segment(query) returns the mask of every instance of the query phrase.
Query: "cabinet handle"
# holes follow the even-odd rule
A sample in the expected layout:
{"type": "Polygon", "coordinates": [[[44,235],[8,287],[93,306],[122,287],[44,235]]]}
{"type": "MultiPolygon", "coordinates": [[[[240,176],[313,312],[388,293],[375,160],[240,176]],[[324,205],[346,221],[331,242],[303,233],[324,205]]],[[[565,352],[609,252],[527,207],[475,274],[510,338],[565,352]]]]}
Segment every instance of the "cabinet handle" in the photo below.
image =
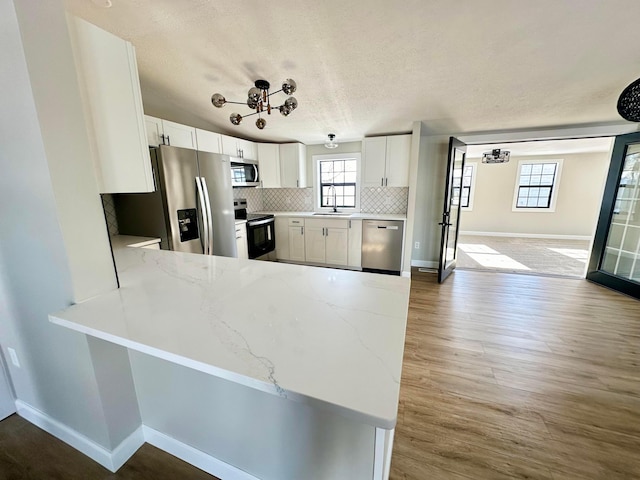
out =
{"type": "Polygon", "coordinates": [[[381,180],[381,186],[384,186],[384,177],[382,177],[381,180]]]}
{"type": "Polygon", "coordinates": [[[385,186],[388,186],[388,178],[389,177],[385,178],[385,186]]]}
{"type": "Polygon", "coordinates": [[[296,180],[296,187],[299,187],[299,180],[296,180]]]}
{"type": "Polygon", "coordinates": [[[170,142],[170,138],[168,134],[166,137],[167,141],[167,145],[169,146],[171,145],[170,142]]]}
{"type": "Polygon", "coordinates": [[[350,230],[351,226],[351,220],[348,220],[348,227],[350,230]]]}
{"type": "Polygon", "coordinates": [[[160,137],[162,140],[162,145],[165,145],[165,135],[163,134],[161,134],[160,137]]]}
{"type": "Polygon", "coordinates": [[[328,237],[328,226],[326,229],[326,237],[328,237]]]}
{"type": "Polygon", "coordinates": [[[304,227],[301,227],[301,235],[305,234],[304,233],[304,227]]]}

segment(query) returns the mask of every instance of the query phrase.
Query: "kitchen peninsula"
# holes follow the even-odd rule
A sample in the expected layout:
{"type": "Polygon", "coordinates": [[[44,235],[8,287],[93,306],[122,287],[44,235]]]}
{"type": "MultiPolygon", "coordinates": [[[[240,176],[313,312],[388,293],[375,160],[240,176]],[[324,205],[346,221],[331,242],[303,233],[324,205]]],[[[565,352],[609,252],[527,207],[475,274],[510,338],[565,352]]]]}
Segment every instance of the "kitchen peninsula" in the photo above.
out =
{"type": "Polygon", "coordinates": [[[222,472],[215,462],[229,466],[234,474],[226,478],[292,479],[297,478],[387,479],[397,410],[410,282],[405,278],[348,271],[125,247],[115,252],[121,288],[49,316],[52,322],[96,338],[129,349],[130,363],[143,425],[149,430],[183,444],[213,459],[198,466],[214,474],[222,472]]]}

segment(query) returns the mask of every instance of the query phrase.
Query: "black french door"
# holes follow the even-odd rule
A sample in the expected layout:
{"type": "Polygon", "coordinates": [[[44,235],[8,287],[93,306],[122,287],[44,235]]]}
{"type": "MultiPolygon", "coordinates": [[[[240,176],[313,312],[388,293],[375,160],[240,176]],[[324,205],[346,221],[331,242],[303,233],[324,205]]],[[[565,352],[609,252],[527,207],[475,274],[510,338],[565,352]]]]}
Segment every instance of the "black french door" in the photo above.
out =
{"type": "Polygon", "coordinates": [[[586,279],[640,299],[640,132],[616,137],[595,236],[586,279]]]}

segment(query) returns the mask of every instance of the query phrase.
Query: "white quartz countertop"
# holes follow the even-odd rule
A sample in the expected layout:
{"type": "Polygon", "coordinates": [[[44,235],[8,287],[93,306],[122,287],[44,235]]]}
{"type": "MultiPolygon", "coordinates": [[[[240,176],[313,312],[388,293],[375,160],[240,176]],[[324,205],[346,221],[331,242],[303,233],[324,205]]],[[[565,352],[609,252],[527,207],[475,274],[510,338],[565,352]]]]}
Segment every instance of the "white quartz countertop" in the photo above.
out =
{"type": "Polygon", "coordinates": [[[142,247],[162,242],[160,238],[146,237],[123,235],[111,235],[111,244],[113,249],[118,249],[128,247],[142,247]]]}
{"type": "Polygon", "coordinates": [[[345,216],[335,215],[316,215],[312,212],[279,211],[273,212],[266,211],[257,213],[267,213],[272,214],[277,217],[298,217],[321,218],[353,219],[391,220],[399,220],[406,221],[406,214],[388,214],[366,213],[359,213],[345,214],[345,216]]]}
{"type": "Polygon", "coordinates": [[[153,250],[124,248],[115,253],[121,288],[72,306],[49,316],[53,323],[253,388],[329,410],[377,427],[394,428],[396,421],[410,283],[410,279],[400,277],[315,267],[153,250]]]}

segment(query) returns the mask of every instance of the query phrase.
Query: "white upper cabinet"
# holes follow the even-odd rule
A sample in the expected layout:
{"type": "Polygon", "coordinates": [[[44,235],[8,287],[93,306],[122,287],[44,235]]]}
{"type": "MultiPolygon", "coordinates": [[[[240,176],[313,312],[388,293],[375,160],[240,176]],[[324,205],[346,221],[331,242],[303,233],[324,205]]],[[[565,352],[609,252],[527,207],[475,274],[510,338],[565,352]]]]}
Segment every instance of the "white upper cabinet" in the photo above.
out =
{"type": "Polygon", "coordinates": [[[363,140],[362,152],[363,160],[363,186],[368,187],[384,186],[393,187],[406,187],[410,184],[408,179],[410,158],[411,140],[411,135],[397,135],[384,137],[370,137],[363,140]]]}
{"type": "Polygon", "coordinates": [[[157,147],[164,144],[164,135],[163,131],[162,120],[158,118],[146,115],[144,116],[145,124],[146,134],[148,146],[153,147],[157,147]]]}
{"type": "Polygon", "coordinates": [[[199,129],[196,129],[196,135],[197,149],[198,151],[214,153],[222,153],[221,142],[221,135],[217,133],[207,131],[199,129]]]}
{"type": "Polygon", "coordinates": [[[277,188],[281,186],[280,179],[280,150],[278,144],[262,143],[258,143],[257,148],[259,165],[260,179],[263,188],[277,188]]]}
{"type": "Polygon", "coordinates": [[[254,142],[225,135],[221,135],[221,139],[222,153],[230,156],[253,160],[258,160],[258,155],[256,145],[254,142]]]}
{"type": "Polygon", "coordinates": [[[197,149],[196,133],[196,129],[192,127],[165,120],[162,120],[163,131],[164,133],[165,145],[193,149],[197,149]]]}
{"type": "Polygon", "coordinates": [[[193,149],[197,149],[196,128],[162,119],[145,115],[144,118],[146,131],[146,135],[148,146],[155,147],[162,145],[193,149]]]}
{"type": "Polygon", "coordinates": [[[303,188],[307,186],[306,163],[306,146],[299,143],[280,144],[280,186],[286,188],[303,188]]]}
{"type": "Polygon", "coordinates": [[[128,42],[81,19],[68,16],[68,24],[85,112],[87,127],[100,193],[111,193],[151,192],[155,190],[145,130],[142,102],[134,47],[128,42]]]}

